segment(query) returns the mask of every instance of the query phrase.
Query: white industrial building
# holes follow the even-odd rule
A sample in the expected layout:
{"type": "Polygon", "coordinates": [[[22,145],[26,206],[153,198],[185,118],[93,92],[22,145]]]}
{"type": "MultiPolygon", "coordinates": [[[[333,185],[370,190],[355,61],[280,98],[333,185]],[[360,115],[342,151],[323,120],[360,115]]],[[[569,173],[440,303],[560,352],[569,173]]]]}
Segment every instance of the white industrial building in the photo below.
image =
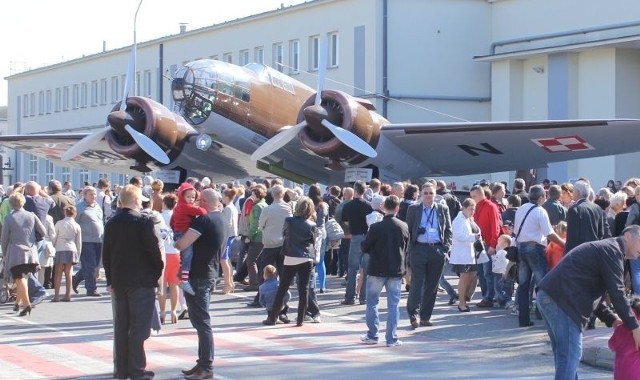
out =
{"type": "MultiPolygon", "coordinates": [[[[182,63],[201,58],[213,58],[241,65],[252,62],[266,63],[315,88],[319,39],[327,35],[330,45],[326,88],[333,88],[370,99],[382,115],[393,122],[485,121],[596,118],[640,118],[640,2],[613,0],[605,4],[599,1],[539,0],[316,0],[240,19],[138,43],[135,95],[147,96],[172,108],[169,78],[182,63]]],[[[87,132],[104,126],[107,114],[121,97],[130,46],[8,76],[8,121],[5,134],[28,134],[48,132],[87,132]]],[[[634,164],[640,154],[623,155],[553,164],[547,169],[538,169],[538,177],[564,181],[582,176],[590,177],[595,187],[603,186],[609,178],[622,180],[638,174],[634,164]]],[[[34,180],[44,184],[51,178],[71,181],[76,188],[84,181],[95,182],[102,173],[63,168],[27,154],[3,153],[12,163],[11,173],[5,170],[3,179],[34,180]]],[[[514,172],[450,178],[460,184],[468,184],[477,178],[512,181],[514,172]]],[[[124,182],[124,175],[111,174],[112,182],[124,182]]],[[[611,136],[612,145],[617,140],[634,136],[611,136]]]]}

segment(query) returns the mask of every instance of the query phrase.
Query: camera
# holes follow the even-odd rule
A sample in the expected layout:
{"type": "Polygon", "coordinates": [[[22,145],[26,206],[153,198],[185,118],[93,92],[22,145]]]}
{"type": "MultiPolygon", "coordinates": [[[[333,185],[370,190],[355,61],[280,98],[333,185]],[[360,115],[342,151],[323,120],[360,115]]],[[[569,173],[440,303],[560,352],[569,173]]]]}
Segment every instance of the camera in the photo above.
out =
{"type": "Polygon", "coordinates": [[[422,235],[426,233],[426,228],[423,226],[419,226],[418,231],[417,229],[418,235],[422,235]]]}

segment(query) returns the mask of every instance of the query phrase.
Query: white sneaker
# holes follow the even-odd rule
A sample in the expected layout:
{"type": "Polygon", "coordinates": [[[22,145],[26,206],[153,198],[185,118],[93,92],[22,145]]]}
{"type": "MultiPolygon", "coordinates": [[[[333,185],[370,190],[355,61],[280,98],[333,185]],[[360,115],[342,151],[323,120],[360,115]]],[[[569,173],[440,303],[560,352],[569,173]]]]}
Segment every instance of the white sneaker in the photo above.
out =
{"type": "Polygon", "coordinates": [[[193,296],[194,294],[195,296],[195,292],[188,281],[180,281],[180,283],[178,285],[183,291],[184,292],[189,294],[193,296]]]}
{"type": "Polygon", "coordinates": [[[321,320],[320,315],[317,315],[312,317],[312,323],[321,323],[321,320]]]}
{"type": "Polygon", "coordinates": [[[399,339],[394,342],[387,343],[386,345],[387,347],[391,347],[402,346],[403,342],[399,339]]]}
{"type": "Polygon", "coordinates": [[[360,337],[360,341],[364,344],[371,345],[377,344],[378,342],[378,340],[373,339],[369,338],[368,334],[365,334],[360,337]]]}

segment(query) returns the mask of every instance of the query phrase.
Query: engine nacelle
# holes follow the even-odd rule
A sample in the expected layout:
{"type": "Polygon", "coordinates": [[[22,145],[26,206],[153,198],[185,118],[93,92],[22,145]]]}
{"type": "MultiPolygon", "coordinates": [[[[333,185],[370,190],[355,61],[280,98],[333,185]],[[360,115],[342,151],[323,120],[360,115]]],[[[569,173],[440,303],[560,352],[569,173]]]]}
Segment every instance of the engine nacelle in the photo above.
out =
{"type": "MultiPolygon", "coordinates": [[[[134,120],[123,120],[122,118],[112,117],[120,108],[120,103],[115,105],[109,118],[109,123],[113,129],[106,134],[105,138],[111,148],[116,152],[126,157],[136,160],[136,165],[133,169],[144,171],[146,163],[154,161],[133,139],[124,128],[128,124],[136,130],[142,133],[158,144],[173,161],[177,158],[183,148],[188,136],[193,129],[182,117],[170,111],[163,105],[150,99],[142,97],[128,97],[125,113],[134,120]]],[[[155,162],[157,165],[162,166],[162,164],[155,162]]]]}
{"type": "MultiPolygon", "coordinates": [[[[333,124],[353,133],[375,148],[377,144],[381,127],[389,122],[375,112],[373,104],[365,100],[356,98],[343,92],[335,90],[323,90],[321,106],[326,112],[325,118],[333,124]]],[[[356,152],[344,144],[331,133],[325,126],[320,123],[321,118],[316,115],[311,115],[307,112],[314,103],[315,99],[315,94],[304,103],[298,116],[298,122],[305,120],[309,126],[300,132],[299,137],[303,145],[318,155],[329,159],[334,162],[348,162],[352,165],[363,161],[368,158],[356,152]]]]}

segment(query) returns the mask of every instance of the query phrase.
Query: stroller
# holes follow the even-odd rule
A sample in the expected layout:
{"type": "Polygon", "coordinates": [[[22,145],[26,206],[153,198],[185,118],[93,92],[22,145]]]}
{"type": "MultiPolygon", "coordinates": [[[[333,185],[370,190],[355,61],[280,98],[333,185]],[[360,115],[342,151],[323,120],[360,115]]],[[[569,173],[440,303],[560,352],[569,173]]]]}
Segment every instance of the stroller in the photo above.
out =
{"type": "MultiPolygon", "coordinates": [[[[4,304],[8,301],[15,300],[16,296],[16,291],[15,286],[9,277],[8,273],[5,273],[5,262],[4,262],[2,257],[0,257],[0,304],[4,304]]],[[[6,272],[8,272],[8,269],[6,269],[6,272]]]]}

